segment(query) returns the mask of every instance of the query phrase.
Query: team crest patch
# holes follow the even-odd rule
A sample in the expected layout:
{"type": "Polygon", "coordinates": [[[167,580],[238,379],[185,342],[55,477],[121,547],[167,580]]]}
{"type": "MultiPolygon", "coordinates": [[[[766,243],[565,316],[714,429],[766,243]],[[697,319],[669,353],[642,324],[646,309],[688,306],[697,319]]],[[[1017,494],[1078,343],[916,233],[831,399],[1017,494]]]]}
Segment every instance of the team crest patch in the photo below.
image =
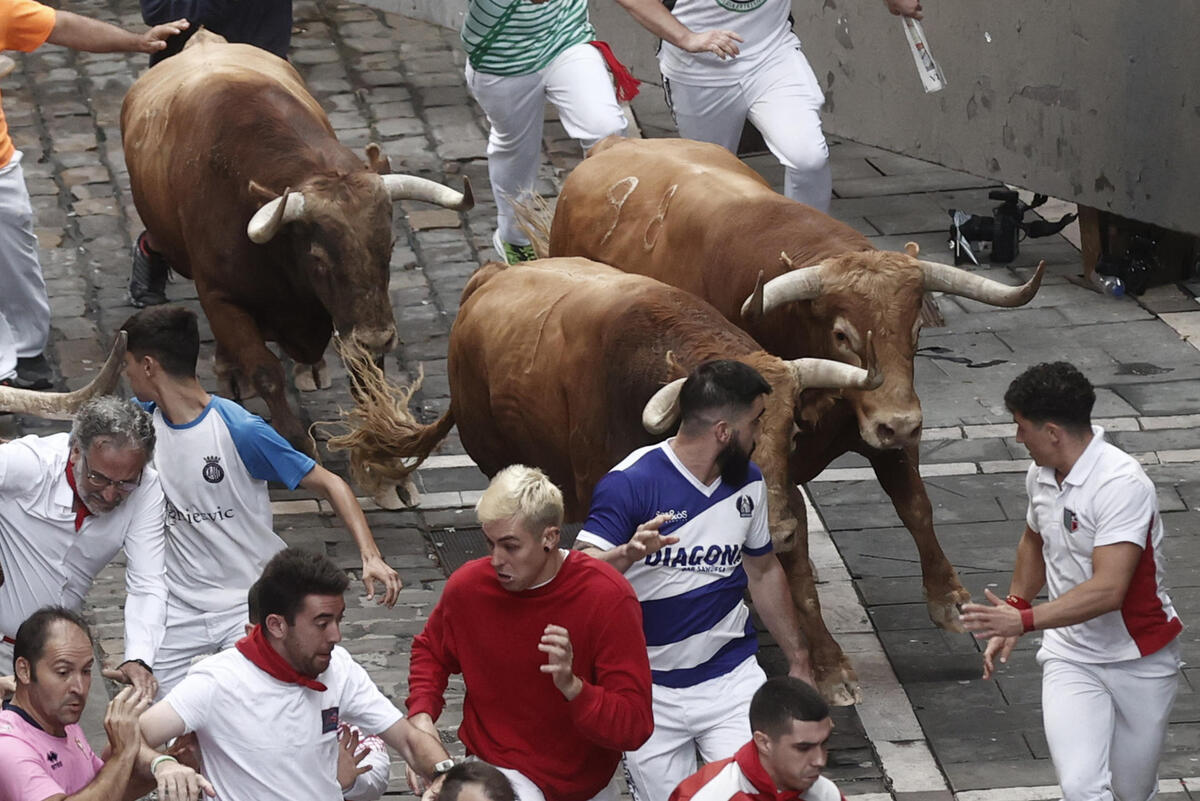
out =
{"type": "Polygon", "coordinates": [[[226,474],[220,464],[220,456],[204,456],[205,465],[202,470],[202,477],[209,483],[220,483],[226,474]]]}
{"type": "Polygon", "coordinates": [[[339,725],[339,707],[336,706],[321,710],[322,734],[333,732],[337,730],[339,725]]]}
{"type": "Polygon", "coordinates": [[[753,500],[747,495],[742,495],[737,498],[736,504],[740,517],[744,518],[748,518],[752,516],[754,505],[753,500]]]}
{"type": "Polygon", "coordinates": [[[1077,531],[1079,527],[1078,518],[1072,510],[1064,508],[1063,517],[1063,525],[1065,530],[1072,532],[1077,531]]]}
{"type": "Polygon", "coordinates": [[[46,754],[46,759],[51,769],[56,769],[61,768],[63,764],[58,754],[52,750],[46,754]]]}
{"type": "Polygon", "coordinates": [[[738,13],[751,11],[760,8],[767,0],[716,0],[717,4],[723,8],[738,13]]]}

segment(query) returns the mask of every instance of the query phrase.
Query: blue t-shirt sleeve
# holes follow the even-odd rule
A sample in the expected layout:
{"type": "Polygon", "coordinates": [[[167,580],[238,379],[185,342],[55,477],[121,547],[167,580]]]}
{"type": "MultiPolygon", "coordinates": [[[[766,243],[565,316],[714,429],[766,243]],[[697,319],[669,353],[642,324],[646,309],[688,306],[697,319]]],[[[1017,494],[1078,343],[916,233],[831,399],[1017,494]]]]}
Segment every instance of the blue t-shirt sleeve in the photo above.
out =
{"type": "Polygon", "coordinates": [[[315,461],[310,457],[296,450],[264,420],[230,401],[215,397],[215,407],[225,422],[242,461],[252,476],[256,479],[281,483],[294,490],[315,465],[315,461]]]}
{"type": "Polygon", "coordinates": [[[582,530],[603,539],[615,546],[628,542],[637,528],[645,519],[639,516],[639,504],[632,484],[623,471],[611,471],[603,477],[594,490],[590,510],[582,530]]]}

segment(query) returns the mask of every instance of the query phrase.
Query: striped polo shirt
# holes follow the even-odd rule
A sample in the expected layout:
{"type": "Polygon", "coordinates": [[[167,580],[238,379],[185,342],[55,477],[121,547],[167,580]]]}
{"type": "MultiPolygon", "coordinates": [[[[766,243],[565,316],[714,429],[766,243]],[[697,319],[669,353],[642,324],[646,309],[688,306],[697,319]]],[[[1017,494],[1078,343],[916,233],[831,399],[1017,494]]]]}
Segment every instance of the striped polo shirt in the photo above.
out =
{"type": "Polygon", "coordinates": [[[762,555],[772,551],[766,507],[766,489],[760,469],[752,463],[744,481],[736,486],[720,478],[706,487],[680,463],[668,441],[634,451],[599,481],[579,541],[607,551],[628,541],[639,525],[665,512],[671,516],[659,532],[679,537],[680,541],[633,564],[625,573],[641,603],[653,683],[667,687],[689,687],[726,674],[757,651],[757,641],[743,597],[748,582],[742,562],[744,555],[762,555]]]}
{"type": "Polygon", "coordinates": [[[479,72],[507,76],[525,75],[541,69],[567,48],[594,39],[595,31],[588,18],[587,0],[558,0],[537,4],[524,0],[470,0],[461,32],[461,38],[471,66],[479,72]]]}

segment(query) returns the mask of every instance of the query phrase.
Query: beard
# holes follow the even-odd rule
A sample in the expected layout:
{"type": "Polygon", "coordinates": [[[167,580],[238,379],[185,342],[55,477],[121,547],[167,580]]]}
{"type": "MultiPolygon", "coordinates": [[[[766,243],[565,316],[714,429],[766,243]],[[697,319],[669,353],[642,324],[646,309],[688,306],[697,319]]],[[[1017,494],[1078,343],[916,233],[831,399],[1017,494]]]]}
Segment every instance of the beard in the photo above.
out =
{"type": "Polygon", "coordinates": [[[729,443],[717,454],[716,463],[719,468],[722,480],[732,485],[738,486],[746,482],[753,446],[748,450],[743,448],[736,439],[731,439],[729,443]]]}

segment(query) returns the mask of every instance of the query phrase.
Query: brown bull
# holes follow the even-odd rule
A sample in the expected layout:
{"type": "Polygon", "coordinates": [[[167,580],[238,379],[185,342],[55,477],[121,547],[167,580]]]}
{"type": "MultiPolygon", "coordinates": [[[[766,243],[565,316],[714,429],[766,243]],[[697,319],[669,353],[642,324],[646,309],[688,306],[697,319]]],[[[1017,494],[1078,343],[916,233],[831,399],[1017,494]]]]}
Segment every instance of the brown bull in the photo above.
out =
{"type": "MultiPolygon", "coordinates": [[[[763,179],[720,146],[676,139],[630,140],[612,137],[599,143],[565,181],[552,224],[549,245],[550,256],[583,256],[683,288],[708,301],[771,353],[784,358],[821,357],[861,365],[868,331],[873,331],[884,384],[871,392],[807,393],[790,467],[793,482],[809,482],[839,455],[851,451],[865,455],[918,547],[929,614],[937,625],[961,631],[955,606],[969,598],[935,537],[931,505],[918,471],[922,412],[912,379],[924,292],[942,291],[1005,307],[1026,303],[1039,287],[1043,268],[1023,287],[1011,287],[944,265],[918,260],[915,244],[902,253],[880,251],[853,229],[811,208],[773,192],[763,179]]],[[[838,663],[818,664],[818,669],[841,669],[847,688],[857,685],[847,660],[839,653],[838,663]]],[[[798,504],[792,513],[804,521],[804,507],[798,504]]]]}
{"type": "Polygon", "coordinates": [[[296,384],[303,390],[328,385],[321,359],[334,330],[379,358],[396,344],[396,329],[387,289],[392,248],[392,204],[408,197],[459,209],[471,207],[469,187],[464,195],[425,179],[389,174],[376,146],[367,147],[367,165],[339,142],[325,114],[290,64],[265,51],[201,32],[180,53],[152,68],[136,82],[125,98],[120,121],[135,207],[158,246],[178,272],[192,279],[217,343],[218,371],[243,384],[229,388],[233,395],[260,393],[268,404],[275,428],[300,448],[311,449],[303,427],[286,402],[283,368],[264,342],[274,340],[297,364],[296,384]]]}
{"type": "MultiPolygon", "coordinates": [[[[594,486],[610,468],[636,448],[657,441],[678,421],[676,400],[684,374],[702,362],[715,358],[733,358],[756,368],[771,385],[754,458],[762,470],[768,490],[771,533],[791,581],[802,626],[811,644],[813,663],[819,666],[840,653],[822,622],[803,537],[797,541],[796,486],[788,480],[788,460],[804,387],[867,388],[879,382],[876,373],[832,361],[805,359],[787,361],[769,354],[710,306],[687,292],[582,259],[551,259],[510,267],[492,264],[481,268],[468,282],[450,335],[448,365],[452,404],[441,420],[386,443],[397,456],[423,458],[456,422],[463,446],[489,477],[513,462],[540,466],[563,491],[568,521],[585,520],[594,486]]],[[[842,701],[839,687],[825,688],[842,701]]]]}

